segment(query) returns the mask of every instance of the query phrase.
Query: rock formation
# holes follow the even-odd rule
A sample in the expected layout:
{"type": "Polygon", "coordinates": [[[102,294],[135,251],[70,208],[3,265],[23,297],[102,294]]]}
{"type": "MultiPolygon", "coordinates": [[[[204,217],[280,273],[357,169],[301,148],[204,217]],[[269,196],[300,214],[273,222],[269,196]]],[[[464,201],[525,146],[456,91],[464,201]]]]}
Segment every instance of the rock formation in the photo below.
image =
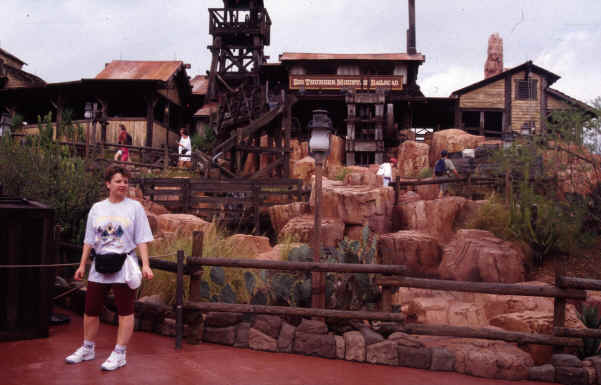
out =
{"type": "Polygon", "coordinates": [[[490,36],[488,42],[487,58],[485,63],[484,72],[485,78],[491,77],[503,72],[503,41],[499,34],[495,33],[490,36]]]}

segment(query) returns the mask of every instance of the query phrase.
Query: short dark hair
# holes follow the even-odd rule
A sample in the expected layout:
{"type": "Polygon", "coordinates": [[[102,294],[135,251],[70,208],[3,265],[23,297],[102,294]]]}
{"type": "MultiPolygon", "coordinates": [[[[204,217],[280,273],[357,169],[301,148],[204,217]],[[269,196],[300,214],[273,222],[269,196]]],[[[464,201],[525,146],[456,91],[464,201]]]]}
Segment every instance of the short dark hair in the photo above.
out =
{"type": "Polygon", "coordinates": [[[110,182],[112,178],[115,174],[119,173],[124,177],[129,179],[130,178],[130,174],[128,170],[123,166],[121,165],[111,165],[105,169],[104,176],[106,182],[110,182]]]}
{"type": "Polygon", "coordinates": [[[180,131],[182,131],[184,135],[189,135],[188,130],[185,128],[181,128],[180,131]]]}
{"type": "Polygon", "coordinates": [[[447,156],[448,154],[447,150],[445,149],[446,150],[442,150],[441,155],[443,157],[447,156]]]}
{"type": "Polygon", "coordinates": [[[126,129],[125,125],[121,124],[119,125],[121,130],[126,131],[126,129]]]}

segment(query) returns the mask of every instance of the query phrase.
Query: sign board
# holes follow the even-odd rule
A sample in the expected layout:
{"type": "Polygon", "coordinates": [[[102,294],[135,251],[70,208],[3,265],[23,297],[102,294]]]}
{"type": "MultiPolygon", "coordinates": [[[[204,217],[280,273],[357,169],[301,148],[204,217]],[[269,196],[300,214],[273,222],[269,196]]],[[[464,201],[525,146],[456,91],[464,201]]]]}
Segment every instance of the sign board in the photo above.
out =
{"type": "Polygon", "coordinates": [[[394,91],[399,91],[403,90],[403,76],[365,76],[343,75],[289,75],[289,88],[292,90],[298,90],[302,89],[309,90],[332,90],[351,89],[374,90],[379,88],[388,89],[394,91]]]}

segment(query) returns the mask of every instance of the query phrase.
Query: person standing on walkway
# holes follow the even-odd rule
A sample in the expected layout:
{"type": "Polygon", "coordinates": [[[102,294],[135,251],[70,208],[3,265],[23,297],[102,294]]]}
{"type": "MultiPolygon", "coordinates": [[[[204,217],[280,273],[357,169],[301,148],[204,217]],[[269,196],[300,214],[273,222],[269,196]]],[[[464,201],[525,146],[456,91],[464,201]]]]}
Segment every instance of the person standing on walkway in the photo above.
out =
{"type": "Polygon", "coordinates": [[[392,168],[396,166],[396,162],[397,162],[395,158],[390,158],[389,161],[385,162],[380,165],[376,175],[384,177],[383,178],[383,187],[388,187],[392,179],[392,168]]]}
{"type": "MultiPolygon", "coordinates": [[[[460,177],[453,163],[448,157],[448,153],[447,150],[442,150],[441,154],[441,158],[436,162],[434,172],[436,178],[440,178],[449,176],[452,171],[456,177],[460,177]]],[[[440,183],[439,198],[442,198],[448,191],[448,183],[440,183]]]]}
{"type": "Polygon", "coordinates": [[[181,137],[178,143],[178,150],[179,156],[178,167],[182,168],[185,167],[189,167],[191,163],[191,154],[192,150],[190,138],[186,129],[182,128],[180,132],[181,137]]]}
{"type": "MultiPolygon", "coordinates": [[[[122,124],[119,125],[121,130],[118,139],[118,143],[124,145],[132,145],[133,141],[131,135],[127,132],[126,127],[122,124]]],[[[129,152],[127,147],[121,147],[114,156],[114,160],[126,162],[130,161],[129,160],[129,152]]]]}
{"type": "Polygon", "coordinates": [[[80,264],[74,275],[76,281],[84,278],[87,262],[91,254],[94,258],[89,272],[85,303],[84,326],[84,336],[83,345],[65,359],[67,363],[73,364],[95,359],[95,341],[100,323],[99,316],[104,306],[104,297],[112,288],[119,317],[119,323],[115,348],[107,359],[100,367],[104,370],[114,370],[126,365],[126,349],[134,328],[134,306],[135,290],[140,284],[141,278],[152,279],[154,274],[150,268],[147,243],[154,239],[144,209],[138,201],[127,198],[129,173],[126,168],[120,165],[112,165],[105,170],[105,183],[109,194],[108,198],[94,204],[88,215],[83,248],[80,264]],[[139,269],[136,254],[137,246],[142,262],[142,270],[139,269]]]}

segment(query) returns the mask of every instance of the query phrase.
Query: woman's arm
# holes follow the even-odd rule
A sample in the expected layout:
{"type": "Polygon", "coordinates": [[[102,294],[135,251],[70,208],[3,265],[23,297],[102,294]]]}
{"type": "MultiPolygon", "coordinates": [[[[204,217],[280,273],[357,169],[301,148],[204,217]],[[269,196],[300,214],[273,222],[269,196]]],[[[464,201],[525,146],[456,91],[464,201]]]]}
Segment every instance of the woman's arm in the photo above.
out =
{"type": "Polygon", "coordinates": [[[141,243],[137,245],[140,253],[140,256],[142,260],[142,273],[144,278],[149,279],[149,280],[153,278],[153,273],[149,265],[149,263],[148,248],[147,243],[141,243]]]}
{"type": "Polygon", "coordinates": [[[74,275],[74,279],[79,280],[83,279],[83,278],[85,274],[86,266],[92,247],[91,245],[84,243],[81,257],[80,264],[74,275]]]}

